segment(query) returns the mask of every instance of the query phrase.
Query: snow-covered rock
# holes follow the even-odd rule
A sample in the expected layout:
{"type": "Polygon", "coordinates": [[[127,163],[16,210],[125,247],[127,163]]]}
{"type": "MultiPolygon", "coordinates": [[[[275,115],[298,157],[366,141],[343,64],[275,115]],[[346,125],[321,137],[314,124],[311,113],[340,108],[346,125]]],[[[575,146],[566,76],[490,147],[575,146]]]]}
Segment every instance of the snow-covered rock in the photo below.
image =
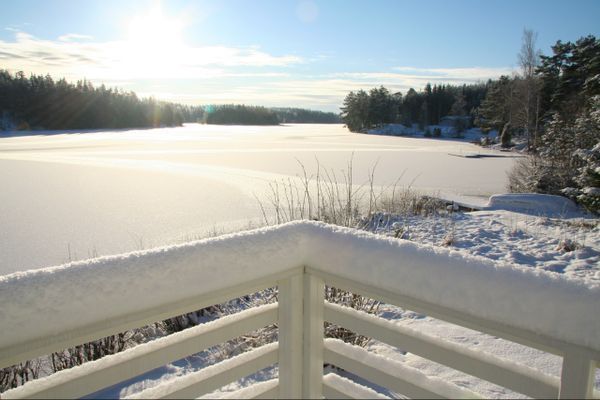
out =
{"type": "Polygon", "coordinates": [[[582,216],[582,210],[571,200],[565,197],[553,195],[533,193],[514,193],[512,194],[500,194],[491,196],[485,209],[490,210],[503,210],[528,213],[528,214],[550,216],[582,216]]]}

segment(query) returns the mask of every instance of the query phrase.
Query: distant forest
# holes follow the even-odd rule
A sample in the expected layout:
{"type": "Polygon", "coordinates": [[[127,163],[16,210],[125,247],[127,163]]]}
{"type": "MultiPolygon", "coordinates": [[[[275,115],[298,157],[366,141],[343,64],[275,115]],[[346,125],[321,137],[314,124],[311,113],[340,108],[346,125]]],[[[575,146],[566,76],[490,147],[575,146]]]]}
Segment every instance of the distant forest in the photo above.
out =
{"type": "Polygon", "coordinates": [[[342,119],[350,131],[359,132],[372,128],[392,123],[399,123],[409,126],[416,123],[422,128],[428,125],[437,125],[442,118],[449,115],[477,117],[477,111],[486,95],[491,82],[466,85],[432,85],[428,83],[422,91],[418,92],[411,87],[404,96],[401,92],[392,93],[384,87],[374,88],[367,92],[363,90],[351,92],[346,96],[342,108],[342,119]]]}
{"type": "Polygon", "coordinates": [[[265,107],[238,105],[221,105],[217,106],[210,106],[206,107],[205,123],[209,124],[232,125],[278,125],[279,121],[276,114],[271,110],[265,107]]]}
{"type": "Polygon", "coordinates": [[[271,109],[263,107],[240,105],[208,106],[192,106],[160,101],[150,98],[140,98],[133,92],[129,92],[114,88],[108,88],[104,85],[94,86],[90,81],[81,80],[71,84],[64,79],[55,80],[49,75],[32,75],[28,77],[22,72],[18,72],[14,75],[5,70],[0,69],[0,131],[14,129],[20,130],[107,129],[157,127],[166,126],[179,126],[187,122],[197,122],[213,124],[272,125],[282,123],[339,123],[341,118],[337,114],[294,108],[281,108],[271,109]]]}
{"type": "Polygon", "coordinates": [[[232,104],[230,105],[214,105],[206,106],[204,121],[209,124],[240,125],[277,125],[281,123],[317,123],[321,124],[336,123],[341,123],[341,119],[339,115],[331,112],[326,112],[296,108],[268,108],[255,106],[239,105],[232,104]]]}
{"type": "Polygon", "coordinates": [[[338,114],[331,112],[326,112],[311,110],[296,108],[272,108],[281,123],[311,123],[318,124],[341,123],[341,118],[338,114]]]}

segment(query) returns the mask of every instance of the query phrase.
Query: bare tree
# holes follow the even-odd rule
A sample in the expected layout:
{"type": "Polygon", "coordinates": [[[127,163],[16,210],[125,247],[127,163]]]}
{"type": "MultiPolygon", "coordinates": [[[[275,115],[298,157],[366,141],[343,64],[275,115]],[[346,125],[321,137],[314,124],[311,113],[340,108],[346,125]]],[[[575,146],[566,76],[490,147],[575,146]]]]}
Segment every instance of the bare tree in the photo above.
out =
{"type": "Polygon", "coordinates": [[[523,29],[521,50],[518,54],[518,61],[521,68],[521,79],[517,81],[519,94],[519,106],[518,119],[519,125],[523,128],[527,135],[529,149],[535,151],[537,146],[538,138],[539,113],[540,105],[539,84],[535,72],[539,62],[541,54],[540,50],[536,48],[537,33],[529,29],[523,29]]]}
{"type": "Polygon", "coordinates": [[[541,54],[540,50],[536,49],[537,33],[528,29],[524,29],[523,32],[521,49],[518,55],[518,59],[523,78],[533,78],[535,74],[535,70],[538,65],[541,54]]]}

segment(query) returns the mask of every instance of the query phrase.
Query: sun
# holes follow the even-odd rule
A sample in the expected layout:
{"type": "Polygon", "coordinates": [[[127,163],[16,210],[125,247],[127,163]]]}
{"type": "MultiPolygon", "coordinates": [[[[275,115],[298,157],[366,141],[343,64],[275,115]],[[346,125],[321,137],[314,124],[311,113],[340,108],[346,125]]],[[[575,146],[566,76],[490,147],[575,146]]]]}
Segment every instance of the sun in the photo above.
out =
{"type": "Polygon", "coordinates": [[[148,14],[134,17],[129,24],[129,42],[133,45],[143,48],[157,48],[164,49],[174,45],[180,44],[182,40],[182,35],[183,23],[178,19],[166,16],[158,6],[149,12],[148,14]]]}
{"type": "Polygon", "coordinates": [[[155,7],[146,14],[135,16],[128,24],[128,37],[125,43],[123,58],[123,67],[131,73],[154,75],[170,74],[176,66],[180,65],[183,57],[183,31],[184,25],[182,20],[165,15],[160,7],[155,7]]]}

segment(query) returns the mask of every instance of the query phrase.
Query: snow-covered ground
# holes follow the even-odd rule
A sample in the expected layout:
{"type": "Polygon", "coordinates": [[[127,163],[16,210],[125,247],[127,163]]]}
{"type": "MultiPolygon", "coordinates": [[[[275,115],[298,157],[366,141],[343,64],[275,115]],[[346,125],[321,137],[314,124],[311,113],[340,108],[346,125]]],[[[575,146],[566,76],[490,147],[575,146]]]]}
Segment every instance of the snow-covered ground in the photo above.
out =
{"type": "MultiPolygon", "coordinates": [[[[440,276],[440,282],[428,282],[428,286],[441,288],[448,283],[478,287],[487,282],[485,298],[506,299],[471,305],[477,309],[511,309],[515,319],[520,311],[529,310],[537,304],[554,304],[554,310],[564,317],[563,324],[555,325],[540,314],[531,315],[531,319],[521,322],[527,324],[546,321],[544,332],[563,331],[574,336],[582,328],[566,321],[571,316],[560,311],[566,298],[561,293],[559,305],[553,300],[557,293],[552,285],[577,285],[582,281],[596,293],[600,283],[600,238],[598,221],[584,214],[568,219],[555,215],[538,216],[520,213],[524,199],[533,202],[536,196],[525,195],[520,197],[512,196],[490,204],[502,205],[506,210],[490,210],[467,213],[457,212],[433,217],[401,216],[377,214],[363,221],[361,226],[385,236],[399,237],[409,240],[399,245],[405,249],[402,268],[409,268],[416,276],[422,272],[413,269],[413,260],[420,260],[424,275],[440,276]],[[449,254],[481,264],[482,274],[473,269],[461,271],[449,258],[442,267],[452,274],[432,274],[431,267],[435,268],[437,255],[446,254],[447,250],[431,248],[428,244],[455,251],[449,254]],[[495,279],[487,279],[491,265],[485,263],[485,258],[516,266],[514,270],[500,268],[495,279]],[[553,277],[559,275],[570,277],[565,281],[553,277]],[[527,274],[528,269],[541,271],[537,274],[527,274]],[[538,279],[540,284],[527,285],[538,279]],[[509,276],[512,284],[502,279],[509,276]],[[565,238],[572,242],[565,246],[565,238]],[[470,258],[471,254],[484,258],[470,258]],[[416,247],[410,241],[424,246],[416,247]]],[[[378,315],[406,327],[531,367],[551,376],[560,376],[561,358],[523,346],[383,303],[378,310],[378,315]]],[[[376,341],[371,341],[366,349],[417,369],[427,375],[443,379],[487,397],[519,397],[513,392],[376,341]]],[[[109,397],[139,395],[140,391],[170,384],[172,379],[185,377],[219,360],[223,353],[217,349],[194,355],[93,395],[93,397],[109,397]]],[[[317,268],[321,259],[340,261],[343,266],[356,265],[358,269],[352,269],[366,280],[377,279],[382,269],[394,267],[378,261],[378,272],[370,271],[365,275],[365,260],[386,251],[387,245],[365,236],[369,243],[353,242],[350,235],[339,239],[335,246],[348,246],[356,253],[346,256],[344,250],[326,253],[327,241],[320,239],[320,230],[310,231],[312,241],[324,244],[310,258],[317,268]]],[[[257,374],[226,386],[208,397],[235,395],[236,391],[255,382],[265,382],[277,376],[277,368],[270,368],[257,374]]],[[[260,240],[273,242],[271,252],[277,253],[286,236],[266,230],[260,240]]],[[[389,286],[411,288],[413,276],[392,276],[388,273],[389,286]]],[[[59,269],[19,275],[21,285],[31,278],[33,285],[47,273],[67,273],[59,269]]],[[[552,199],[541,197],[538,201],[549,210],[558,209],[559,198],[553,203],[552,199]]],[[[589,304],[578,303],[578,308],[587,307],[586,315],[597,323],[597,319],[589,304]]],[[[156,252],[163,258],[180,251],[174,248],[156,252]]],[[[273,262],[251,257],[246,263],[258,263],[264,266],[273,262]]],[[[443,297],[449,302],[462,302],[450,291],[443,297]]],[[[227,257],[218,241],[214,241],[216,253],[227,257]]],[[[135,257],[153,260],[152,251],[135,257]]],[[[432,288],[421,295],[434,295],[441,291],[432,288]]],[[[243,245],[246,241],[242,235],[235,240],[243,245]]],[[[130,273],[116,269],[111,275],[130,273]]],[[[76,268],[86,270],[85,263],[80,263],[76,268]]],[[[465,289],[463,297],[473,296],[465,289]]],[[[596,381],[600,389],[600,372],[596,381]]],[[[140,269],[147,263],[136,263],[140,269]]],[[[150,279],[151,274],[139,274],[150,279]]],[[[97,262],[111,263],[109,259],[97,262]]],[[[175,263],[171,268],[181,268],[175,263]]],[[[252,248],[258,247],[252,240],[252,248]]],[[[323,261],[326,266],[332,262],[323,261]]]]}
{"type": "MultiPolygon", "coordinates": [[[[296,157],[314,174],[315,155],[323,166],[341,170],[354,152],[356,182],[365,181],[369,169],[379,160],[377,184],[385,187],[404,173],[404,180],[417,189],[484,209],[469,213],[455,212],[434,216],[421,216],[378,214],[362,221],[360,227],[384,235],[447,248],[527,268],[565,275],[595,287],[600,284],[600,224],[594,219],[552,201],[541,201],[533,209],[527,205],[540,199],[501,197],[490,200],[489,195],[504,192],[505,173],[513,163],[513,158],[463,142],[417,138],[404,138],[350,134],[340,126],[292,126],[261,128],[191,126],[175,129],[18,137],[0,138],[0,244],[0,275],[29,268],[57,264],[77,258],[128,251],[196,237],[216,227],[230,230],[247,226],[248,221],[261,215],[253,194],[260,195],[272,180],[299,174],[296,157]]],[[[560,359],[532,349],[384,304],[378,314],[397,323],[521,363],[555,376],[560,374],[560,359]]],[[[219,359],[219,350],[211,350],[181,360],[94,395],[108,397],[127,396],[186,375],[219,359]]],[[[513,393],[372,340],[368,349],[489,397],[515,397],[513,393]]],[[[277,376],[275,367],[214,392],[213,397],[230,393],[256,381],[267,381],[277,376]]]]}
{"type": "MultiPolygon", "coordinates": [[[[444,216],[430,217],[379,215],[372,218],[370,228],[383,235],[400,237],[416,242],[448,247],[479,256],[583,279],[593,285],[600,284],[600,220],[587,218],[542,217],[505,210],[496,210],[465,213],[458,212],[444,216]],[[568,252],[564,245],[566,239],[577,245],[575,249],[568,252]]],[[[396,323],[456,343],[537,369],[550,376],[560,377],[561,358],[534,349],[393,306],[381,304],[378,315],[396,323]]],[[[404,363],[419,370],[429,376],[436,377],[473,391],[487,398],[523,398],[524,396],[506,389],[377,341],[371,340],[366,348],[370,351],[404,363]]],[[[118,394],[129,395],[141,389],[158,385],[177,376],[184,376],[202,367],[202,363],[215,362],[211,354],[203,354],[203,360],[196,356],[163,369],[163,375],[155,373],[148,377],[116,387],[101,394],[110,397],[118,394]]],[[[224,397],[254,383],[269,380],[277,376],[277,368],[270,368],[246,379],[230,384],[211,394],[207,398],[224,397]]],[[[600,370],[596,375],[596,388],[600,390],[600,370]]],[[[394,393],[382,392],[396,398],[394,393]]]]}
{"type": "Polygon", "coordinates": [[[440,133],[439,139],[447,139],[458,140],[468,142],[473,142],[482,143],[482,140],[488,140],[491,144],[496,142],[499,136],[497,131],[493,130],[485,134],[478,128],[469,128],[459,133],[453,126],[441,125],[430,125],[421,130],[416,123],[409,127],[402,124],[387,124],[381,127],[368,130],[367,133],[373,135],[403,136],[418,137],[432,137],[434,130],[438,129],[440,133]]]}
{"type": "Polygon", "coordinates": [[[550,271],[600,283],[600,221],[592,218],[576,218],[570,219],[542,217],[503,210],[464,213],[458,212],[442,216],[425,217],[413,216],[397,216],[382,213],[363,223],[368,229],[376,232],[417,242],[459,249],[468,253],[506,262],[510,264],[550,271]]]}
{"type": "MultiPolygon", "coordinates": [[[[460,251],[529,268],[535,268],[584,280],[593,285],[600,285],[600,221],[582,213],[578,217],[573,211],[570,219],[564,218],[564,205],[561,200],[538,199],[540,208],[546,211],[545,217],[523,213],[522,203],[529,196],[510,197],[493,203],[492,206],[506,208],[502,210],[479,211],[467,213],[457,212],[442,216],[427,217],[378,214],[362,222],[361,226],[379,234],[407,239],[411,241],[456,249],[460,251]]],[[[547,353],[393,306],[382,303],[377,315],[406,327],[512,361],[537,369],[550,376],[560,377],[562,359],[547,353]]],[[[487,398],[520,398],[525,397],[506,389],[377,341],[371,340],[367,346],[368,350],[414,367],[429,376],[436,377],[473,391],[487,398]]],[[[171,378],[192,372],[194,368],[186,368],[180,363],[171,370],[165,370],[165,375],[123,387],[113,388],[110,394],[128,394],[142,387],[151,387],[171,378]]],[[[207,398],[227,396],[255,382],[276,378],[277,368],[271,368],[241,381],[231,384],[207,396],[207,398]]],[[[596,373],[596,388],[600,390],[600,371],[596,373]]],[[[397,397],[394,393],[382,391],[388,396],[397,397]]],[[[212,359],[207,355],[204,362],[212,359]]]]}
{"type": "MultiPolygon", "coordinates": [[[[480,211],[465,213],[452,213],[443,217],[396,216],[380,214],[368,221],[369,228],[383,235],[405,238],[412,241],[447,247],[515,265],[549,271],[584,280],[594,285],[600,284],[600,220],[588,217],[564,218],[565,211],[561,207],[561,200],[553,203],[544,200],[538,209],[546,211],[548,216],[539,216],[523,213],[521,200],[528,196],[523,196],[511,205],[508,200],[496,202],[493,206],[506,208],[506,210],[480,211]]],[[[560,377],[562,359],[534,349],[399,308],[385,304],[380,307],[380,315],[401,325],[453,342],[537,369],[551,376],[560,377]]],[[[412,354],[376,341],[372,341],[367,346],[368,350],[403,362],[429,375],[438,377],[474,391],[487,398],[520,398],[524,396],[412,354]]],[[[596,389],[600,389],[600,371],[596,372],[596,389]]],[[[597,318],[596,314],[589,318],[597,318]]]]}
{"type": "MultiPolygon", "coordinates": [[[[530,215],[508,210],[497,210],[466,213],[455,213],[442,217],[396,216],[381,214],[370,220],[378,225],[374,230],[383,235],[401,237],[416,242],[454,248],[464,252],[527,267],[536,268],[586,280],[591,284],[600,284],[600,220],[588,218],[565,219],[556,214],[552,217],[530,215]],[[565,240],[575,245],[573,250],[565,249],[565,240]]],[[[406,327],[490,354],[537,369],[550,376],[560,377],[562,361],[560,357],[413,312],[382,303],[377,315],[406,327]]],[[[419,370],[429,376],[439,378],[475,392],[487,398],[524,398],[525,396],[412,354],[372,339],[366,347],[369,351],[399,361],[419,370]]],[[[220,397],[236,391],[254,382],[273,378],[277,374],[274,368],[239,382],[233,383],[205,397],[220,397]]],[[[600,389],[600,371],[596,372],[596,389],[600,389]]],[[[391,397],[399,397],[393,393],[381,391],[391,397]]],[[[146,384],[159,384],[160,379],[146,384]]],[[[190,373],[180,369],[178,374],[190,373]]],[[[518,201],[513,206],[518,209],[518,201]]],[[[369,384],[359,379],[361,384],[369,384]]],[[[598,318],[594,314],[589,318],[598,318]]]]}
{"type": "Polygon", "coordinates": [[[179,128],[115,131],[67,132],[39,132],[34,136],[0,136],[0,275],[22,270],[60,264],[73,260],[148,248],[204,236],[210,231],[247,229],[250,221],[261,220],[261,211],[255,196],[263,197],[271,182],[300,175],[302,170],[298,162],[303,163],[309,175],[315,175],[318,167],[339,173],[353,156],[354,183],[361,184],[368,181],[369,170],[377,164],[374,185],[387,186],[401,178],[398,184],[456,199],[486,202],[489,195],[505,191],[506,173],[514,162],[513,155],[484,149],[466,142],[417,138],[380,136],[351,133],[341,125],[289,125],[270,127],[190,125],[179,128]],[[469,158],[453,156],[474,152],[494,157],[469,158]]]}

